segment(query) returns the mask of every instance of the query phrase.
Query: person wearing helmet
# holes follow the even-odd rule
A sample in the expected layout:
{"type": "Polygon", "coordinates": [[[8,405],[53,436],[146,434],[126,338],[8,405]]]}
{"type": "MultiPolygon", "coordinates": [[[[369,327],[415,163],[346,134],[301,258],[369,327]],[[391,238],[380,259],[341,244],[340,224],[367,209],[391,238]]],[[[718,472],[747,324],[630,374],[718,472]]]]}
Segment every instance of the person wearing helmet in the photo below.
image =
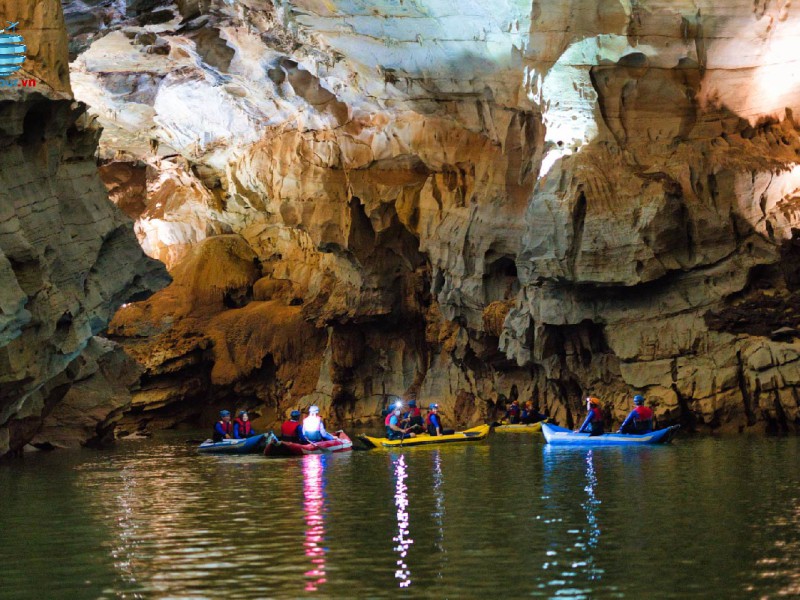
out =
{"type": "Polygon", "coordinates": [[[428,434],[432,436],[452,435],[455,431],[447,429],[444,429],[438,410],[439,408],[438,404],[432,403],[428,407],[429,412],[426,418],[426,423],[428,434]]]}
{"type": "Polygon", "coordinates": [[[313,443],[328,440],[334,440],[335,438],[325,430],[323,422],[319,415],[319,409],[316,405],[312,405],[309,409],[309,414],[303,421],[301,433],[306,440],[313,443]]]}
{"type": "Polygon", "coordinates": [[[411,399],[408,403],[409,409],[404,416],[407,421],[408,427],[412,428],[415,431],[422,431],[424,423],[420,408],[418,407],[415,399],[411,399]]]}
{"type": "Polygon", "coordinates": [[[302,437],[302,426],[300,422],[301,414],[299,410],[292,410],[290,414],[290,419],[285,421],[281,426],[281,440],[284,441],[299,443],[305,443],[305,441],[302,437]]]}
{"type": "Polygon", "coordinates": [[[633,400],[635,407],[629,414],[620,427],[618,433],[629,434],[643,434],[653,431],[653,412],[651,408],[644,406],[645,400],[643,396],[636,394],[633,400]]]}
{"type": "Polygon", "coordinates": [[[587,410],[588,412],[586,419],[581,427],[578,431],[580,433],[588,433],[593,436],[604,434],[604,420],[603,413],[600,407],[600,400],[594,397],[586,397],[587,410]]]}
{"type": "Polygon", "coordinates": [[[222,410],[219,414],[220,418],[215,424],[212,438],[214,442],[219,442],[225,439],[231,439],[233,436],[233,425],[231,421],[230,411],[226,410],[222,410]]]}
{"type": "Polygon", "coordinates": [[[402,415],[402,408],[398,405],[393,410],[387,418],[385,422],[386,428],[386,437],[391,440],[410,438],[415,436],[410,427],[403,427],[404,423],[402,415]]]}
{"type": "Polygon", "coordinates": [[[248,413],[244,410],[240,410],[237,417],[234,421],[233,428],[233,437],[236,439],[244,439],[256,435],[255,431],[252,427],[252,423],[250,422],[248,413]]]}
{"type": "Polygon", "coordinates": [[[525,404],[520,416],[520,422],[526,424],[531,424],[546,420],[547,416],[537,411],[533,406],[533,402],[529,400],[525,404]]]}
{"type": "Polygon", "coordinates": [[[517,424],[520,422],[521,412],[520,406],[518,400],[514,400],[507,408],[505,415],[505,419],[507,423],[512,424],[517,424]]]}

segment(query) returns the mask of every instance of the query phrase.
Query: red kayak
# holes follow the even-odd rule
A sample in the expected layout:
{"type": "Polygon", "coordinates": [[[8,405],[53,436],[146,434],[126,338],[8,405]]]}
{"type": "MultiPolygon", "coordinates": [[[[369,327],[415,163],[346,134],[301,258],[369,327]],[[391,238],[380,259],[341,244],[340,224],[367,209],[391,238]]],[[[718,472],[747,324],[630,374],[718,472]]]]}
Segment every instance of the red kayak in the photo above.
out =
{"type": "Polygon", "coordinates": [[[337,439],[314,443],[310,443],[303,444],[292,442],[282,441],[272,433],[268,434],[267,444],[263,455],[273,457],[279,457],[340,452],[351,451],[353,445],[351,440],[343,431],[339,431],[334,434],[337,439]]]}

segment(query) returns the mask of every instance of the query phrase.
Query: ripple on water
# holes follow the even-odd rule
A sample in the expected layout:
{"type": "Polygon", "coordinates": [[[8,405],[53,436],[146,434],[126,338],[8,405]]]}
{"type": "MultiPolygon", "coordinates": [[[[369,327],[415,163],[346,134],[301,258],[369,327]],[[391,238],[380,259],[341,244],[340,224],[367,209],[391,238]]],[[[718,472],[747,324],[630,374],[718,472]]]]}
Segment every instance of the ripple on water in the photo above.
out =
{"type": "Polygon", "coordinates": [[[701,597],[790,597],[800,595],[800,476],[797,468],[798,440],[682,440],[668,448],[560,452],[547,449],[531,436],[495,436],[480,445],[269,460],[259,456],[231,457],[197,456],[189,445],[168,440],[121,444],[111,451],[53,453],[0,464],[0,530],[13,533],[0,552],[0,598],[252,598],[436,596],[442,597],[517,596],[580,598],[668,598],[701,597]]]}

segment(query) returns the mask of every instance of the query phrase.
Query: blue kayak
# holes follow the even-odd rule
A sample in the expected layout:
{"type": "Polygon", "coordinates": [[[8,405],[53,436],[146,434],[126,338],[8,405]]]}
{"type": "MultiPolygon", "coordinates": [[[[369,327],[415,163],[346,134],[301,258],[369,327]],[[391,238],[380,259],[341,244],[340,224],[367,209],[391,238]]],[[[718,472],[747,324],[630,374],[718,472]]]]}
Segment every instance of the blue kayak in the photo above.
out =
{"type": "Polygon", "coordinates": [[[198,447],[198,452],[203,453],[226,454],[244,454],[257,453],[262,451],[266,445],[266,437],[264,433],[244,439],[231,439],[214,442],[211,440],[207,440],[198,447]]]}
{"type": "Polygon", "coordinates": [[[611,446],[632,445],[630,446],[661,444],[670,442],[676,434],[680,426],[676,425],[644,434],[630,434],[608,433],[592,437],[589,433],[576,433],[571,430],[549,424],[544,423],[542,429],[546,442],[553,445],[566,446],[611,446]]]}

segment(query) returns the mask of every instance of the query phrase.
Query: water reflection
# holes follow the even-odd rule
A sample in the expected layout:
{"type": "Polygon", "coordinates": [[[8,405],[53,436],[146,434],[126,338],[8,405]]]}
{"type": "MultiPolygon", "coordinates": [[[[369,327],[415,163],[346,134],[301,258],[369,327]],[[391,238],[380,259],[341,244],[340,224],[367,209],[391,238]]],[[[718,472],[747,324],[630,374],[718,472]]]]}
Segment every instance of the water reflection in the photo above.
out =
{"type": "Polygon", "coordinates": [[[394,577],[399,580],[399,588],[405,588],[411,585],[411,571],[406,561],[409,548],[414,540],[410,538],[408,504],[408,488],[404,481],[408,478],[405,456],[401,454],[393,460],[395,483],[395,502],[398,533],[393,539],[396,544],[394,550],[398,553],[397,566],[394,577]]]}
{"type": "Polygon", "coordinates": [[[792,507],[786,511],[774,516],[766,523],[759,523],[758,527],[764,531],[764,538],[769,539],[770,543],[764,545],[764,552],[765,556],[756,560],[756,566],[759,582],[746,586],[747,591],[753,593],[757,592],[764,587],[764,582],[768,582],[769,588],[777,590],[776,597],[800,598],[800,500],[795,500],[792,507]]]}
{"type": "Polygon", "coordinates": [[[325,477],[324,473],[325,461],[325,455],[308,455],[303,458],[304,496],[304,508],[306,529],[304,542],[305,554],[311,560],[311,569],[305,572],[306,582],[305,591],[311,592],[318,591],[321,586],[326,583],[326,565],[325,558],[326,550],[324,546],[325,534],[325,477]]]}
{"type": "MultiPolygon", "coordinates": [[[[587,495],[586,499],[582,506],[586,514],[587,526],[585,531],[587,535],[587,544],[589,548],[593,549],[597,546],[600,535],[600,528],[597,516],[597,510],[601,502],[597,497],[595,492],[597,484],[597,479],[593,459],[593,452],[589,450],[586,456],[586,485],[584,489],[587,495]]],[[[589,551],[587,561],[587,571],[590,580],[599,580],[601,577],[601,571],[596,568],[594,562],[594,553],[589,551]]]]}
{"type": "Polygon", "coordinates": [[[135,554],[135,548],[139,535],[137,523],[133,518],[134,511],[133,506],[136,502],[135,491],[136,482],[130,471],[130,467],[125,466],[120,471],[120,477],[123,482],[120,493],[115,498],[117,505],[116,525],[119,529],[118,536],[118,543],[113,544],[110,551],[114,566],[124,584],[130,585],[136,583],[133,565],[135,554]]]}
{"type": "MultiPolygon", "coordinates": [[[[441,554],[445,554],[444,543],[444,528],[445,506],[445,499],[443,486],[444,480],[442,469],[441,451],[437,449],[432,453],[433,461],[433,480],[434,510],[432,515],[437,528],[436,547],[441,554]]],[[[438,574],[439,579],[442,577],[442,573],[446,560],[443,556],[442,565],[438,574]]]]}
{"type": "Polygon", "coordinates": [[[597,495],[598,480],[595,465],[595,456],[593,450],[577,452],[573,449],[564,449],[545,446],[543,450],[544,456],[544,486],[543,490],[544,512],[540,518],[546,524],[548,541],[542,569],[550,574],[540,588],[556,589],[558,597],[579,598],[588,598],[591,591],[602,578],[604,571],[597,566],[596,559],[601,531],[598,512],[601,502],[597,495]],[[584,494],[577,504],[576,494],[582,487],[584,494]],[[581,507],[579,512],[570,509],[577,505],[581,507]],[[579,515],[582,519],[576,520],[579,515]]]}

